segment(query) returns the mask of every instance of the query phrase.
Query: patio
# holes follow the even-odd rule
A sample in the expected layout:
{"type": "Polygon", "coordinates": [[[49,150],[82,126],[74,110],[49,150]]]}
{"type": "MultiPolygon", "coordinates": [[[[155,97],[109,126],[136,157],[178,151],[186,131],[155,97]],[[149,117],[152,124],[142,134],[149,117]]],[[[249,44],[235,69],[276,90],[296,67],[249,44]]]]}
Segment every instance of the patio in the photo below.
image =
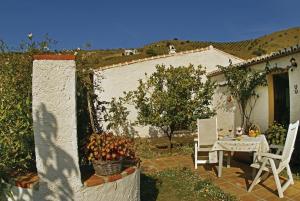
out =
{"type": "Polygon", "coordinates": [[[223,168],[223,174],[221,178],[218,178],[216,173],[217,169],[217,165],[199,165],[197,170],[194,170],[194,165],[192,156],[186,155],[179,155],[177,156],[173,156],[154,159],[146,159],[142,161],[142,169],[144,172],[159,171],[169,168],[182,167],[187,167],[199,173],[203,178],[210,179],[215,184],[225,191],[237,196],[241,201],[248,201],[259,200],[263,201],[274,200],[285,200],[296,201],[300,200],[300,181],[295,180],[295,184],[291,186],[285,191],[284,195],[285,197],[281,199],[279,198],[276,190],[276,186],[272,175],[265,181],[255,186],[252,192],[248,193],[247,190],[252,181],[251,176],[252,171],[249,165],[232,159],[231,168],[223,168]]]}

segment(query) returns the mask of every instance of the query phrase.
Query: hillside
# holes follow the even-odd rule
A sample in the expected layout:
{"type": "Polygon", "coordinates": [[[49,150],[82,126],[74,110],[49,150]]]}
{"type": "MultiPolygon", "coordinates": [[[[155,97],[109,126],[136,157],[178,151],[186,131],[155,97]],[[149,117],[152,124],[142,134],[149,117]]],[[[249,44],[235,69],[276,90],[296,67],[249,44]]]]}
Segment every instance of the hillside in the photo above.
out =
{"type": "Polygon", "coordinates": [[[255,39],[233,42],[221,42],[199,41],[180,40],[178,39],[168,40],[156,42],[145,46],[141,48],[137,48],[140,54],[127,56],[122,55],[123,49],[104,50],[82,51],[79,52],[79,56],[83,58],[93,68],[100,68],[104,66],[120,63],[163,54],[168,54],[168,47],[170,44],[174,45],[177,51],[178,52],[200,48],[206,47],[212,45],[217,48],[231,54],[244,59],[248,59],[257,56],[275,51],[287,47],[300,43],[300,27],[299,27],[278,31],[255,39]]]}

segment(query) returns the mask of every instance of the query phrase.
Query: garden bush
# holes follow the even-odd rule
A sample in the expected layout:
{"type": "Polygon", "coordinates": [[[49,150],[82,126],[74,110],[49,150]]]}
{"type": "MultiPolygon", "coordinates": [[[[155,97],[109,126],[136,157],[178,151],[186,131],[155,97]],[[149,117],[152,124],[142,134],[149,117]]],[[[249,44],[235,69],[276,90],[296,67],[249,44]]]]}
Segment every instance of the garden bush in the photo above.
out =
{"type": "Polygon", "coordinates": [[[265,135],[269,144],[282,145],[284,145],[287,133],[287,129],[282,125],[278,123],[274,122],[265,132],[265,135]]]}
{"type": "Polygon", "coordinates": [[[33,35],[29,33],[27,40],[21,42],[20,46],[17,50],[11,51],[3,41],[0,42],[0,123],[0,170],[3,174],[6,172],[13,172],[20,173],[30,171],[35,171],[35,161],[34,144],[32,114],[32,55],[44,52],[48,52],[50,47],[56,42],[46,35],[42,41],[33,41],[33,35]]]}
{"type": "Polygon", "coordinates": [[[1,96],[0,108],[0,169],[13,169],[19,171],[25,171],[35,169],[34,145],[31,110],[31,103],[32,99],[31,94],[31,86],[32,60],[30,54],[8,53],[2,53],[0,56],[0,98],[1,96]]]}

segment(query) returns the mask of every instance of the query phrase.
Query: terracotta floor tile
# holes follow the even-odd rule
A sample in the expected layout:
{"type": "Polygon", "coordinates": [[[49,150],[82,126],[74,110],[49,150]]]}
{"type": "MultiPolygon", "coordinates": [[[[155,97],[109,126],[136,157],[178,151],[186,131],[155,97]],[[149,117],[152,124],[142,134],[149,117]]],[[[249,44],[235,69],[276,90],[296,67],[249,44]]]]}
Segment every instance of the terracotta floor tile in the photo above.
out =
{"type": "Polygon", "coordinates": [[[271,191],[265,188],[261,188],[255,191],[253,191],[253,195],[254,194],[259,197],[265,199],[263,198],[271,197],[275,195],[276,196],[278,195],[277,192],[271,191]]]}
{"type": "Polygon", "coordinates": [[[242,201],[254,201],[258,200],[258,197],[254,195],[248,194],[244,194],[240,196],[239,195],[239,199],[242,201]]]}
{"type": "Polygon", "coordinates": [[[300,190],[297,189],[292,186],[288,187],[284,193],[284,196],[290,197],[294,197],[300,195],[300,190]]]}
{"type": "Polygon", "coordinates": [[[291,198],[290,199],[294,201],[300,201],[300,195],[297,195],[291,198]]]}

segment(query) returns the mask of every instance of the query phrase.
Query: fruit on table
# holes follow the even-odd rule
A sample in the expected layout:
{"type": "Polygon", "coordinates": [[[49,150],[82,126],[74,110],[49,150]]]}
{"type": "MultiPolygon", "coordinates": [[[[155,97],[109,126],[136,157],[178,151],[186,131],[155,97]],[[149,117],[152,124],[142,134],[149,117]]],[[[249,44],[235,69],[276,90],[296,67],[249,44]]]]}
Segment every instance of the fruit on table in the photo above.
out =
{"type": "Polygon", "coordinates": [[[249,130],[249,136],[252,137],[256,137],[260,134],[258,130],[249,130]]]}

